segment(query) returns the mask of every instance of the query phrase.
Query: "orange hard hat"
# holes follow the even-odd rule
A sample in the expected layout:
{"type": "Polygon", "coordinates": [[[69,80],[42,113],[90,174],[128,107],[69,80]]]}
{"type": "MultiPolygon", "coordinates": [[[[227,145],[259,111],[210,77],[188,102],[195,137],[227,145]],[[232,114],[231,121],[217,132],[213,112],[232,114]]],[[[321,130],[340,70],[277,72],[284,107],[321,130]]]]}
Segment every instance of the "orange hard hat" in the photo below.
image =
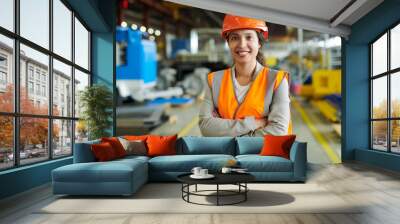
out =
{"type": "Polygon", "coordinates": [[[261,33],[266,41],[268,38],[268,28],[266,25],[265,21],[260,20],[256,19],[238,16],[226,14],[224,18],[223,24],[222,33],[223,38],[226,38],[227,33],[234,30],[243,29],[254,29],[261,33]]]}

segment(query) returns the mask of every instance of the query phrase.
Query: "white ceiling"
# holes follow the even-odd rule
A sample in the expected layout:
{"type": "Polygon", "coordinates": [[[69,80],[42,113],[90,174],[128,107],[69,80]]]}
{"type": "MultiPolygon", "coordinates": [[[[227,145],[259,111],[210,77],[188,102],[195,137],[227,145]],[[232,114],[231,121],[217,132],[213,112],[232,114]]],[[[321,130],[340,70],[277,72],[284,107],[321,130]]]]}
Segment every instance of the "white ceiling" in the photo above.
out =
{"type": "Polygon", "coordinates": [[[273,23],[289,26],[346,37],[351,33],[350,26],[374,8],[380,4],[384,0],[166,0],[176,3],[200,8],[223,13],[228,13],[261,19],[273,23]],[[352,4],[340,14],[338,14],[348,3],[352,4]],[[336,13],[338,15],[336,20],[334,20],[336,13]]]}

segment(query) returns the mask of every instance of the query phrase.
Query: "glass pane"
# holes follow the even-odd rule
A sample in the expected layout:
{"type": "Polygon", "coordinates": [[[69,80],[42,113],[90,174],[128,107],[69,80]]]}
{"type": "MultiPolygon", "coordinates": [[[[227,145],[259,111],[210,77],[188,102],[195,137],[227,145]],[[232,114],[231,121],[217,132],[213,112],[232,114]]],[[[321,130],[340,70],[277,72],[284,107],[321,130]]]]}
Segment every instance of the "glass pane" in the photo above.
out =
{"type": "Polygon", "coordinates": [[[391,121],[391,151],[393,152],[400,153],[400,120],[395,120],[391,121]]]}
{"type": "Polygon", "coordinates": [[[372,118],[387,118],[387,77],[385,76],[377,79],[374,79],[372,85],[373,83],[373,114],[372,118]]]}
{"type": "Polygon", "coordinates": [[[374,43],[373,44],[372,60],[373,72],[373,76],[387,71],[387,34],[385,34],[374,43]]]}
{"type": "Polygon", "coordinates": [[[53,157],[58,157],[72,154],[72,121],[70,120],[53,120],[53,157]]]}
{"type": "Polygon", "coordinates": [[[88,139],[88,131],[86,123],[84,120],[78,120],[80,121],[75,121],[75,143],[87,141],[88,139]]]}
{"type": "Polygon", "coordinates": [[[80,92],[84,90],[89,84],[89,75],[80,71],[81,70],[75,69],[75,117],[79,117],[81,113],[81,109],[79,105],[80,99],[80,92]]]}
{"type": "Polygon", "coordinates": [[[54,59],[53,62],[53,92],[52,90],[53,96],[53,115],[67,117],[72,117],[72,83],[71,66],[65,64],[59,61],[54,59]]]}
{"type": "Polygon", "coordinates": [[[48,148],[48,119],[40,118],[21,117],[20,120],[20,164],[25,164],[37,162],[43,160],[49,159],[48,148]]]}
{"type": "Polygon", "coordinates": [[[0,112],[14,112],[14,87],[13,56],[13,40],[2,35],[0,35],[0,93],[0,112]]]}
{"type": "Polygon", "coordinates": [[[13,118],[9,116],[0,116],[0,166],[0,170],[3,169],[7,168],[12,167],[14,163],[13,144],[13,128],[14,130],[13,122],[13,118]]]}
{"type": "Polygon", "coordinates": [[[11,31],[14,31],[13,24],[14,11],[13,0],[1,0],[0,3],[0,26],[7,29],[11,31]]]}
{"type": "Polygon", "coordinates": [[[400,24],[391,30],[391,69],[394,69],[400,67],[400,24]]]}
{"type": "Polygon", "coordinates": [[[71,25],[72,12],[59,0],[54,0],[53,3],[53,51],[58,54],[70,60],[71,60],[71,52],[72,44],[71,46],[72,30],[72,23],[71,25]]]}
{"type": "Polygon", "coordinates": [[[30,114],[34,114],[47,115],[48,113],[49,98],[48,87],[48,56],[21,44],[21,52],[20,75],[20,107],[21,113],[30,114]]]}
{"type": "Polygon", "coordinates": [[[49,0],[34,0],[36,1],[28,0],[20,0],[20,32],[22,36],[31,41],[47,49],[49,45],[49,0]]]}
{"type": "Polygon", "coordinates": [[[400,84],[400,72],[398,72],[396,73],[391,75],[391,116],[394,117],[400,117],[400,92],[399,88],[400,84]]]}
{"type": "Polygon", "coordinates": [[[372,124],[372,129],[373,149],[385,151],[387,151],[387,121],[373,121],[372,124]]]}
{"type": "Polygon", "coordinates": [[[86,29],[76,17],[75,20],[75,63],[86,69],[89,69],[89,33],[86,29]]]}

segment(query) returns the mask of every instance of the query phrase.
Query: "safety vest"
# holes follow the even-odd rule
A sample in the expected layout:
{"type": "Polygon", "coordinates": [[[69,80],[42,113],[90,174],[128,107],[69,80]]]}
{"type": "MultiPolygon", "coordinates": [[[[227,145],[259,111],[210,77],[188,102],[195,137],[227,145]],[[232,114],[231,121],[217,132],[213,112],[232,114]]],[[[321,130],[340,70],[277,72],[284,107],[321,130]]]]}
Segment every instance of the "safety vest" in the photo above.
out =
{"type": "MultiPolygon", "coordinates": [[[[208,74],[208,83],[212,91],[212,96],[215,107],[221,118],[228,119],[243,119],[248,116],[254,116],[256,119],[267,118],[272,100],[274,91],[278,88],[280,84],[284,79],[288,82],[289,78],[288,73],[284,71],[279,71],[263,67],[251,84],[249,89],[241,103],[239,103],[236,96],[230,68],[208,74]]],[[[292,134],[292,125],[290,120],[287,133],[292,134]]]]}

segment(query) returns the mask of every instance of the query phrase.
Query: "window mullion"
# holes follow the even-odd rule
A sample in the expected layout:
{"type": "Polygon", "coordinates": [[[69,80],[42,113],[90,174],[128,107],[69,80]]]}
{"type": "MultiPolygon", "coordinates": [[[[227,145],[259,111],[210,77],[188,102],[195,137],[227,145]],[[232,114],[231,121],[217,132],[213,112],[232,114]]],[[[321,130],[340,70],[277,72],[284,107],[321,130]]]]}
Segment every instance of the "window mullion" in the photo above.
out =
{"type": "MultiPolygon", "coordinates": [[[[76,12],[72,11],[71,18],[72,27],[71,32],[72,37],[71,40],[71,57],[73,66],[71,68],[71,82],[72,99],[71,112],[71,117],[75,118],[75,92],[75,19],[74,21],[75,15],[75,13],[76,12]]],[[[76,121],[72,120],[71,144],[72,155],[74,154],[75,132],[76,121]]]]}
{"type": "MultiPolygon", "coordinates": [[[[19,106],[20,96],[20,42],[18,38],[14,38],[14,69],[13,67],[14,72],[14,110],[15,114],[14,113],[14,136],[13,134],[14,142],[14,166],[20,166],[19,142],[20,144],[20,118],[16,114],[19,114],[20,110],[20,104],[19,106]]],[[[18,36],[20,32],[20,20],[19,18],[20,0],[14,0],[14,30],[18,36]]]]}
{"type": "MultiPolygon", "coordinates": [[[[388,93],[387,91],[388,103],[387,107],[388,113],[388,118],[392,118],[391,107],[391,74],[387,74],[387,85],[388,93]]],[[[390,28],[389,31],[387,33],[387,71],[391,70],[390,69],[390,28]]],[[[392,120],[389,120],[388,123],[388,129],[387,127],[388,135],[388,142],[389,140],[388,147],[388,152],[391,152],[391,146],[392,142],[391,138],[392,126],[392,120]]]]}
{"type": "MultiPolygon", "coordinates": [[[[48,81],[49,85],[48,87],[49,95],[48,93],[49,101],[49,108],[48,112],[50,117],[48,121],[48,145],[49,159],[53,159],[53,137],[52,139],[53,133],[53,118],[52,120],[53,112],[53,91],[52,93],[53,87],[53,59],[52,55],[49,55],[49,62],[48,81]]],[[[49,0],[49,48],[50,52],[53,52],[53,0],[49,0]]]]}

